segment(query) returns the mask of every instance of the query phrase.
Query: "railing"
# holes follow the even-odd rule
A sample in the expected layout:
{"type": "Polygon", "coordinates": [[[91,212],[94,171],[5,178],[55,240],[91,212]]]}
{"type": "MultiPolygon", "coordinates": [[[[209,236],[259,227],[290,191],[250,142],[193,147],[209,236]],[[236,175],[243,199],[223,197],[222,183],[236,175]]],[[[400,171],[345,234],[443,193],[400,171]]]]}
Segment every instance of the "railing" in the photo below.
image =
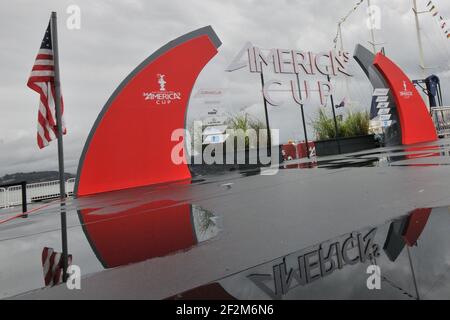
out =
{"type": "MultiPolygon", "coordinates": [[[[57,198],[60,196],[59,185],[59,180],[53,180],[55,181],[50,181],[28,184],[26,186],[26,197],[27,203],[31,203],[31,202],[57,198]]],[[[5,188],[0,188],[0,208],[5,208],[22,204],[22,186],[18,185],[5,188]]],[[[73,196],[74,187],[75,183],[75,178],[70,178],[65,182],[66,186],[66,194],[69,196],[73,196]]]]}
{"type": "Polygon", "coordinates": [[[75,180],[77,179],[73,178],[71,178],[66,181],[66,192],[68,196],[73,196],[74,187],[75,185],[75,180]]]}
{"type": "Polygon", "coordinates": [[[4,188],[0,188],[0,209],[8,207],[7,194],[7,190],[4,188]]]}
{"type": "Polygon", "coordinates": [[[27,184],[27,201],[31,202],[32,201],[36,201],[55,198],[59,197],[60,194],[59,189],[59,183],[58,179],[53,181],[44,182],[29,184],[27,184]]]}
{"type": "MultiPolygon", "coordinates": [[[[15,186],[9,187],[7,189],[7,206],[13,206],[22,204],[22,188],[19,184],[19,186],[15,186]]],[[[29,202],[28,200],[27,203],[29,202]]]]}
{"type": "Polygon", "coordinates": [[[450,135],[450,107],[432,107],[431,110],[432,119],[433,119],[436,129],[438,135],[442,136],[443,135],[450,135]]]}

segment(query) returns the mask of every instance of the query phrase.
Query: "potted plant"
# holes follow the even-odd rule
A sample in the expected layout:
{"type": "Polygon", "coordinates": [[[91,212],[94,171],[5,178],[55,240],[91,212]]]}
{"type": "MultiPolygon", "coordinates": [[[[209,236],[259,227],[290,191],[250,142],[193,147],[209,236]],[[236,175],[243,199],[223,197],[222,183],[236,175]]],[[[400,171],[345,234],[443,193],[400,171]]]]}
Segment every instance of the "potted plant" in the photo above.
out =
{"type": "Polygon", "coordinates": [[[369,149],[377,147],[373,134],[369,134],[369,113],[366,111],[348,111],[344,118],[343,116],[336,117],[337,126],[338,130],[338,134],[336,135],[335,125],[333,117],[326,112],[324,108],[320,108],[316,119],[312,120],[311,124],[316,134],[317,139],[315,142],[317,156],[333,155],[339,153],[339,146],[341,153],[346,153],[369,149]]]}

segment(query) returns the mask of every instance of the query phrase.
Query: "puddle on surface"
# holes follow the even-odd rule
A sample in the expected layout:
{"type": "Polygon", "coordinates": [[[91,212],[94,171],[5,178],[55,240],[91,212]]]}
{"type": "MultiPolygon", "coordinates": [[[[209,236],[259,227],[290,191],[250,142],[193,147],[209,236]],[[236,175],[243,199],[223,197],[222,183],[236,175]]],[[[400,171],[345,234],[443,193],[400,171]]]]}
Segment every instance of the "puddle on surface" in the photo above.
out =
{"type": "MultiPolygon", "coordinates": [[[[218,236],[221,230],[221,221],[220,217],[204,207],[198,205],[170,200],[149,201],[119,202],[114,205],[91,207],[78,210],[79,218],[82,222],[81,226],[75,223],[76,215],[69,215],[68,220],[73,226],[66,230],[68,238],[68,251],[74,264],[79,266],[84,276],[109,268],[114,268],[190,250],[194,247],[211,240],[218,236]]],[[[5,238],[0,241],[0,298],[8,297],[32,290],[44,287],[44,258],[49,248],[57,254],[62,252],[61,229],[47,230],[41,233],[37,232],[23,237],[5,238]]],[[[32,224],[22,225],[29,220],[20,219],[16,223],[2,226],[0,233],[13,232],[20,235],[26,229],[34,228],[32,224]]],[[[59,215],[49,215],[33,216],[29,221],[35,224],[43,223],[59,225],[59,215]]],[[[49,257],[45,263],[52,263],[49,257]]]]}
{"type": "Polygon", "coordinates": [[[444,139],[436,142],[413,146],[401,146],[386,148],[377,148],[353,153],[309,159],[305,158],[291,161],[281,164],[279,168],[286,169],[296,169],[317,168],[335,169],[355,167],[377,167],[400,166],[429,166],[450,165],[450,147],[448,139],[444,139]]]}
{"type": "Polygon", "coordinates": [[[218,299],[448,299],[450,295],[450,207],[416,209],[404,216],[391,220],[380,226],[370,226],[327,240],[226,277],[173,296],[168,299],[203,299],[207,298],[218,299]],[[374,276],[378,277],[379,290],[374,276]]]}

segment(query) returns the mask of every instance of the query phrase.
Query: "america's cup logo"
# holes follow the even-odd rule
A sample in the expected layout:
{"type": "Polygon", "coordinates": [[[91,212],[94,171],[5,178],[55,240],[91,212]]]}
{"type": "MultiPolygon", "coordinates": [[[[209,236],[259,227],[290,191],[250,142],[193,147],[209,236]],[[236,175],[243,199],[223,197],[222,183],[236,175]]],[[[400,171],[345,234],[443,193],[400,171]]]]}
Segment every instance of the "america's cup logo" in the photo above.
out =
{"type": "Polygon", "coordinates": [[[158,83],[160,86],[160,91],[164,91],[166,90],[165,88],[165,84],[167,83],[164,79],[165,75],[163,74],[159,74],[157,75],[158,79],[158,83]]]}
{"type": "Polygon", "coordinates": [[[408,90],[407,85],[407,83],[404,79],[402,84],[403,86],[403,91],[400,91],[400,96],[404,97],[405,98],[409,99],[412,95],[413,94],[412,91],[408,90]]]}
{"type": "Polygon", "coordinates": [[[155,75],[157,80],[156,82],[159,86],[159,90],[155,91],[143,92],[144,99],[147,100],[153,101],[158,105],[162,104],[164,105],[172,103],[175,100],[181,100],[181,92],[177,91],[168,91],[165,87],[167,83],[166,79],[166,74],[159,73],[155,75]]]}

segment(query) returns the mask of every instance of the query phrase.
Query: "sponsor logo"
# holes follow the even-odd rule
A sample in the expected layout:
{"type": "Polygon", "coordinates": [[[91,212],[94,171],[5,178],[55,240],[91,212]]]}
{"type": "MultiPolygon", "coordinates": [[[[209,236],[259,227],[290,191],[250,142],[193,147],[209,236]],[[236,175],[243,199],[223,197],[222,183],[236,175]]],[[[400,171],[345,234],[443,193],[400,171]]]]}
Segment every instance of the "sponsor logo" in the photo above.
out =
{"type": "Polygon", "coordinates": [[[400,96],[404,97],[408,99],[413,95],[412,91],[408,90],[407,87],[406,81],[403,81],[403,91],[400,91],[400,96]]]}
{"type": "Polygon", "coordinates": [[[381,108],[383,109],[378,109],[378,113],[376,114],[381,115],[386,115],[390,113],[390,108],[381,108]]]}
{"type": "Polygon", "coordinates": [[[373,94],[373,96],[387,96],[389,92],[389,88],[375,88],[373,94]]]}
{"type": "Polygon", "coordinates": [[[389,97],[387,96],[377,96],[376,101],[377,102],[388,102],[389,97]]]}
{"type": "Polygon", "coordinates": [[[381,127],[388,127],[392,125],[393,121],[394,120],[384,120],[382,121],[381,122],[381,127]]]}
{"type": "Polygon", "coordinates": [[[377,105],[377,109],[388,108],[389,104],[389,102],[379,102],[377,105]]]}
{"type": "Polygon", "coordinates": [[[181,92],[171,91],[167,90],[166,87],[167,81],[165,80],[166,74],[157,74],[157,83],[159,86],[159,91],[144,92],[143,95],[145,100],[155,101],[154,102],[159,105],[166,105],[171,103],[176,100],[181,100],[181,92]]]}

